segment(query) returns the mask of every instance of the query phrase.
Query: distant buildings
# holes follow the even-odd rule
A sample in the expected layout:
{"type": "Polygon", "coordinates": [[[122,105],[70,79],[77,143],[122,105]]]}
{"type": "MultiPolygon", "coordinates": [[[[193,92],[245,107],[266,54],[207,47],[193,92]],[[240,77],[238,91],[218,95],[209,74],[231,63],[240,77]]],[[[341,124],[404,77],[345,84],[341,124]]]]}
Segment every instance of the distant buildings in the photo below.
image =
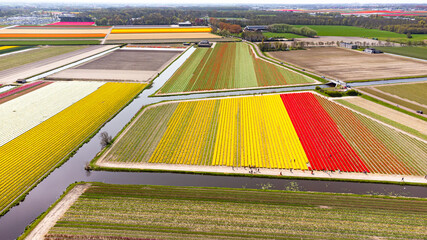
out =
{"type": "Polygon", "coordinates": [[[382,51],[372,48],[368,48],[364,49],[364,52],[372,54],[384,53],[382,51]]]}
{"type": "Polygon", "coordinates": [[[340,42],[340,47],[342,47],[352,49],[358,49],[358,45],[351,43],[344,42],[340,42]]]}
{"type": "Polygon", "coordinates": [[[203,40],[198,43],[198,47],[211,47],[211,43],[207,40],[203,40]]]}
{"type": "Polygon", "coordinates": [[[268,30],[268,26],[247,26],[243,29],[246,31],[266,31],[268,30]]]}
{"type": "Polygon", "coordinates": [[[187,22],[179,22],[178,25],[180,27],[188,26],[192,26],[192,23],[189,21],[185,21],[187,22]]]}

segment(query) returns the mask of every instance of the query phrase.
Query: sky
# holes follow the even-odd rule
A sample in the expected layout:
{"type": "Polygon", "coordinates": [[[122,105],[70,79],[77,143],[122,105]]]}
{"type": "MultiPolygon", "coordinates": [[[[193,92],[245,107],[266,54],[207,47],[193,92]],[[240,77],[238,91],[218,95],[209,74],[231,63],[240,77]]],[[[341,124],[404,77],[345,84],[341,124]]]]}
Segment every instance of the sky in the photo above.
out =
{"type": "MultiPolygon", "coordinates": [[[[177,4],[216,4],[214,5],[223,4],[231,4],[235,5],[242,4],[284,4],[356,4],[367,4],[382,3],[386,4],[401,3],[413,3],[426,4],[426,0],[349,0],[283,0],[262,0],[264,1],[256,0],[232,0],[234,1],[226,0],[204,0],[200,1],[194,0],[155,0],[157,1],[149,0],[75,0],[71,1],[67,0],[22,0],[17,2],[39,3],[43,2],[60,3],[84,3],[88,4],[93,3],[103,3],[126,4],[141,4],[145,5],[152,4],[158,5],[177,4]]],[[[12,2],[10,1],[4,1],[7,2],[12,2]]]]}

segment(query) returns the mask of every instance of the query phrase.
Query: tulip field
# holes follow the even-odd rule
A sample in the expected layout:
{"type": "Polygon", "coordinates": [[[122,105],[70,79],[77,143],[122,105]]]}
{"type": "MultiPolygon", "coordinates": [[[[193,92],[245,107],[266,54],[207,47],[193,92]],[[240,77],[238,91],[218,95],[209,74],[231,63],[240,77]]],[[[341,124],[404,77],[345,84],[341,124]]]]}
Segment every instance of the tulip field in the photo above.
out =
{"type": "Polygon", "coordinates": [[[157,94],[164,94],[188,92],[251,88],[274,86],[290,85],[314,83],[314,80],[306,76],[284,68],[256,57],[249,44],[244,43],[217,43],[214,48],[198,48],[175,73],[158,92],[157,94]]]}
{"type": "Polygon", "coordinates": [[[278,191],[246,189],[132,185],[113,185],[98,183],[93,183],[65,213],[60,216],[44,238],[48,240],[63,239],[425,239],[425,224],[427,220],[427,207],[426,200],[421,198],[409,198],[342,194],[278,191]]]}
{"type": "MultiPolygon", "coordinates": [[[[99,82],[55,82],[47,86],[31,92],[0,105],[0,132],[2,133],[0,136],[0,146],[3,145],[34,127],[65,109],[88,95],[96,90],[104,84],[99,82]]],[[[36,82],[30,84],[34,85],[41,82],[36,82]]]]}
{"type": "MultiPolygon", "coordinates": [[[[0,212],[6,210],[13,202],[55,166],[63,160],[86,139],[139,93],[145,86],[144,84],[130,83],[105,83],[96,90],[80,100],[10,141],[0,147],[0,212]]],[[[93,90],[93,86],[88,85],[87,88],[93,90]]],[[[56,87],[54,83],[48,86],[56,87]]]]}
{"type": "Polygon", "coordinates": [[[425,175],[427,171],[427,143],[375,121],[310,92],[299,93],[241,97],[165,103],[147,107],[123,133],[99,161],[133,163],[158,163],[212,166],[251,166],[278,169],[325,170],[335,171],[414,175],[425,175]]]}
{"type": "Polygon", "coordinates": [[[111,34],[117,34],[138,33],[190,33],[205,32],[209,33],[213,30],[209,27],[175,27],[177,28],[169,27],[161,28],[157,27],[151,28],[152,27],[148,27],[144,28],[113,28],[111,32],[111,34]]]}

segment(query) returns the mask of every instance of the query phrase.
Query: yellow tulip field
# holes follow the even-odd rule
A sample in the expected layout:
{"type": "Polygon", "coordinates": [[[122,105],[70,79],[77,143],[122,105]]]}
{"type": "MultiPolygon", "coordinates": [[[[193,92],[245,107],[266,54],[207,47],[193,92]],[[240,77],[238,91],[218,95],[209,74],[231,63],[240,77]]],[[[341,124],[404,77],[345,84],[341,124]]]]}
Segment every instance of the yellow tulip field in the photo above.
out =
{"type": "Polygon", "coordinates": [[[279,95],[231,98],[197,101],[186,101],[178,103],[171,103],[149,108],[143,114],[130,128],[105,156],[103,161],[142,162],[200,165],[227,166],[251,166],[271,168],[283,168],[306,169],[308,160],[300,141],[279,95]],[[146,121],[159,112],[162,108],[164,113],[161,121],[167,121],[167,127],[161,128],[157,126],[159,121],[146,121]],[[147,156],[150,149],[154,149],[151,155],[147,156]],[[138,122],[144,122],[143,126],[138,122]]]}
{"type": "Polygon", "coordinates": [[[0,147],[0,211],[2,211],[17,198],[26,191],[50,170],[56,165],[64,159],[87,138],[140,92],[145,86],[144,84],[130,83],[107,83],[81,100],[62,111],[0,147]]]}

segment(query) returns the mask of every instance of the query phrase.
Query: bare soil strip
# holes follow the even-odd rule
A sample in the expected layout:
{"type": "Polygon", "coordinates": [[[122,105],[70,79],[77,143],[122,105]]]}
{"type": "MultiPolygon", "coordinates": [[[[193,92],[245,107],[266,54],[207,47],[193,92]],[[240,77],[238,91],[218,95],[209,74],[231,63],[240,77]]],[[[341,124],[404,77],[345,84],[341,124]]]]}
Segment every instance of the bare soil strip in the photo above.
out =
{"type": "Polygon", "coordinates": [[[75,202],[90,186],[92,184],[86,184],[82,185],[77,185],[67,193],[61,201],[57,203],[53,209],[42,219],[26,238],[26,239],[31,240],[40,240],[44,239],[44,237],[48,232],[64,214],[75,202]]]}
{"type": "Polygon", "coordinates": [[[392,109],[373,102],[360,97],[355,97],[353,98],[343,98],[343,100],[366,109],[377,114],[399,123],[403,124],[420,132],[427,135],[427,129],[425,121],[408,115],[392,109]]]}
{"type": "Polygon", "coordinates": [[[23,79],[63,66],[102,52],[117,46],[111,45],[106,46],[101,45],[97,46],[91,46],[87,48],[53,57],[38,62],[26,64],[15,68],[5,70],[0,72],[0,83],[5,84],[14,82],[19,79],[23,79]]]}
{"type": "Polygon", "coordinates": [[[301,50],[274,52],[268,53],[274,57],[302,68],[305,68],[318,74],[334,79],[345,81],[365,80],[374,79],[418,76],[427,75],[427,63],[421,61],[389,55],[381,54],[370,54],[348,49],[332,47],[310,48],[307,50],[301,50]]]}
{"type": "Polygon", "coordinates": [[[143,51],[130,49],[131,50],[124,50],[120,49],[72,68],[51,75],[44,79],[55,80],[89,80],[112,81],[126,81],[147,82],[153,79],[159,72],[180,55],[182,49],[171,51],[167,49],[163,51],[147,49],[143,51]]]}

